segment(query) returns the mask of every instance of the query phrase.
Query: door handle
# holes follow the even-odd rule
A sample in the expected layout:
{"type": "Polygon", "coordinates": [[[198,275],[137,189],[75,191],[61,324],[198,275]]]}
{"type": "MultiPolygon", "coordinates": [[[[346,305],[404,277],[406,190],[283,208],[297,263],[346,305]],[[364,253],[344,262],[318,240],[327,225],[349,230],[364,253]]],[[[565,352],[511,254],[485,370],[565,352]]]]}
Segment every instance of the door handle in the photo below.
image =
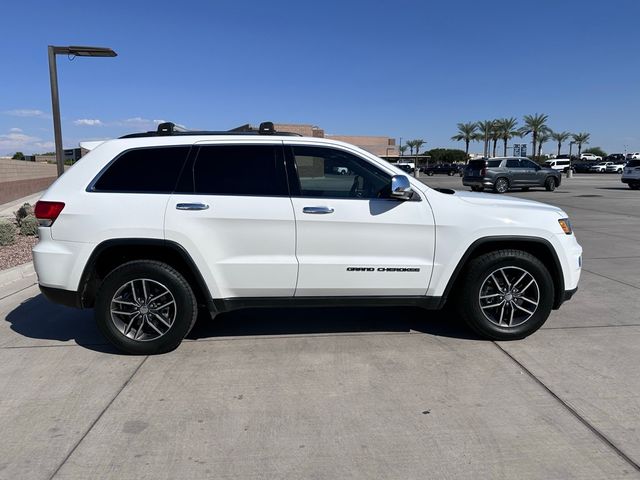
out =
{"type": "Polygon", "coordinates": [[[176,204],[176,209],[179,210],[205,210],[209,208],[209,204],[199,203],[180,203],[176,204]]]}
{"type": "Polygon", "coordinates": [[[315,207],[303,207],[303,213],[310,214],[330,214],[334,212],[334,209],[330,207],[322,206],[317,206],[315,207]]]}

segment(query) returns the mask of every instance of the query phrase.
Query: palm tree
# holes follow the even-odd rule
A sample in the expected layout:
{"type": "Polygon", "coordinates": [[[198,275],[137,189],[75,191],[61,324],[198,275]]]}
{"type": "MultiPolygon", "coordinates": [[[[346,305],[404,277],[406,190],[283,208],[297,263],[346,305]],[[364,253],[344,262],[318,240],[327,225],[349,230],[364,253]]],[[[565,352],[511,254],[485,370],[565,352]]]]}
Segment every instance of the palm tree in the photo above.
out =
{"type": "Polygon", "coordinates": [[[476,135],[476,140],[484,142],[483,155],[484,157],[488,157],[489,151],[489,141],[491,137],[492,133],[494,129],[494,121],[492,120],[483,121],[477,122],[478,132],[476,135]]]}
{"type": "Polygon", "coordinates": [[[410,149],[410,155],[413,156],[413,151],[415,144],[413,140],[409,140],[405,142],[406,146],[408,146],[410,149]]]}
{"type": "Polygon", "coordinates": [[[491,135],[490,136],[493,143],[492,157],[496,157],[496,148],[498,140],[501,138],[500,133],[500,120],[493,120],[492,123],[491,135]]]}
{"type": "Polygon", "coordinates": [[[405,145],[401,145],[400,147],[399,145],[399,150],[400,156],[403,156],[407,149],[407,146],[405,145]]]}
{"type": "Polygon", "coordinates": [[[513,117],[509,118],[504,118],[499,121],[499,127],[500,137],[503,141],[503,156],[507,157],[507,145],[509,140],[515,137],[519,136],[519,131],[517,127],[518,122],[516,118],[513,117]]]}
{"type": "Polygon", "coordinates": [[[559,156],[561,152],[561,148],[563,143],[565,142],[571,137],[571,133],[565,131],[563,132],[550,132],[551,139],[552,139],[557,142],[557,155],[559,156]]]}
{"type": "Polygon", "coordinates": [[[416,151],[416,155],[420,154],[419,153],[420,148],[427,142],[422,139],[417,139],[413,140],[414,147],[416,151]]]}
{"type": "Polygon", "coordinates": [[[537,114],[533,115],[525,115],[524,118],[525,126],[521,128],[521,136],[525,136],[532,133],[533,155],[535,157],[536,148],[538,135],[543,132],[548,130],[546,123],[548,119],[548,115],[544,114],[537,114]]]}
{"type": "Polygon", "coordinates": [[[541,132],[538,136],[538,155],[536,156],[540,157],[541,153],[542,145],[551,139],[551,134],[550,130],[546,130],[541,132]]]}
{"type": "Polygon", "coordinates": [[[578,146],[578,157],[579,159],[581,155],[582,145],[585,144],[589,144],[590,134],[585,132],[581,132],[583,133],[573,134],[572,136],[573,140],[578,146]]]}
{"type": "Polygon", "coordinates": [[[457,123],[458,133],[451,138],[456,141],[464,141],[465,145],[466,161],[468,161],[469,147],[471,141],[475,140],[475,136],[477,128],[477,124],[474,122],[469,122],[465,123],[457,123]]]}

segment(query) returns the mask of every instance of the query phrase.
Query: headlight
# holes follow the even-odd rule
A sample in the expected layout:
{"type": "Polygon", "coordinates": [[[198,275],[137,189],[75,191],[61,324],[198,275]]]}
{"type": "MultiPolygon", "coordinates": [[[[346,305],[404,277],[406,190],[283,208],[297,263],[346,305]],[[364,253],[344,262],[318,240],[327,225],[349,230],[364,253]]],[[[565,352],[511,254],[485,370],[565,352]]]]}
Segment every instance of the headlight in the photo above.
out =
{"type": "Polygon", "coordinates": [[[558,221],[561,227],[565,234],[570,235],[572,234],[572,228],[570,220],[567,218],[562,218],[564,219],[559,219],[558,221]]]}

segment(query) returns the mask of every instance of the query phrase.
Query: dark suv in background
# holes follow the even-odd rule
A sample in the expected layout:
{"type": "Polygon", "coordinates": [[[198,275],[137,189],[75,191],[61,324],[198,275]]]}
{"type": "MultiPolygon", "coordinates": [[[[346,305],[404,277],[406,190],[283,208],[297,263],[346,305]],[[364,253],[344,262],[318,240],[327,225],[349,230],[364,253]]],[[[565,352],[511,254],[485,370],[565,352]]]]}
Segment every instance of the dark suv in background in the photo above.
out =
{"type": "Polygon", "coordinates": [[[561,172],[541,166],[526,158],[514,157],[503,157],[470,161],[465,169],[463,179],[463,185],[470,186],[473,191],[482,191],[486,188],[498,193],[504,193],[513,188],[519,188],[526,190],[532,187],[545,187],[547,191],[552,191],[561,184],[561,172]]]}

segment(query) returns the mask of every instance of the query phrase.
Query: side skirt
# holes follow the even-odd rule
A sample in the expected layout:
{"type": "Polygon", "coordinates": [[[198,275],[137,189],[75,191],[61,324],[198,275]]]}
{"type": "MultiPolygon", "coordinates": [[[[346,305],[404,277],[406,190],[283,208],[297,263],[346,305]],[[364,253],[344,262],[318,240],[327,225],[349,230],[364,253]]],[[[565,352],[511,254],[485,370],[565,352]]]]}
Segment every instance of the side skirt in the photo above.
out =
{"type": "Polygon", "coordinates": [[[251,308],[299,308],[322,307],[366,307],[389,306],[411,306],[431,310],[441,309],[444,302],[444,297],[406,296],[388,296],[332,297],[259,297],[212,299],[218,313],[251,308]]]}

